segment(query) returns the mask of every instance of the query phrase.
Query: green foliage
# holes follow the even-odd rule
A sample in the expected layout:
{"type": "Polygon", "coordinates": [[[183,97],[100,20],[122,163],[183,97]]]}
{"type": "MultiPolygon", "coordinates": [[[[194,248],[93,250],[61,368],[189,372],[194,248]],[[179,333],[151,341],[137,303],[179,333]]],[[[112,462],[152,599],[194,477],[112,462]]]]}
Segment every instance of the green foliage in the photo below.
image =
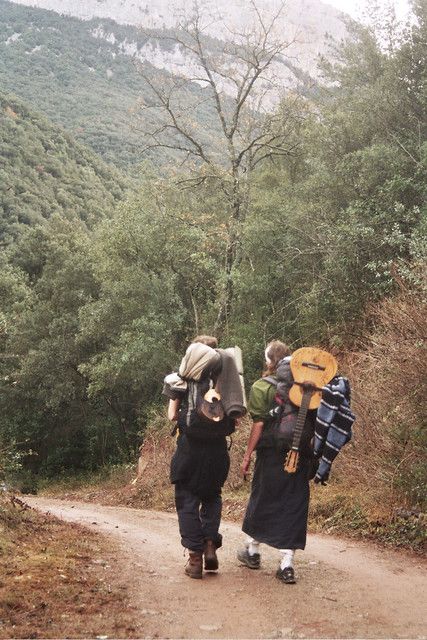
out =
{"type": "Polygon", "coordinates": [[[353,24],[353,39],[339,49],[338,62],[324,66],[328,80],[335,83],[318,94],[311,116],[306,114],[300,132],[300,151],[298,165],[292,157],[276,166],[265,168],[257,178],[245,235],[244,259],[236,281],[240,289],[235,318],[242,327],[249,313],[263,330],[262,340],[283,336],[293,344],[348,341],[349,324],[357,322],[367,304],[393,292],[394,277],[403,264],[411,260],[425,230],[427,169],[424,146],[427,135],[427,103],[425,93],[420,90],[426,71],[420,63],[425,59],[425,22],[420,18],[419,24],[401,38],[396,49],[386,54],[382,50],[375,34],[366,28],[353,24]],[[249,309],[251,292],[259,304],[256,311],[249,309]]]}
{"type": "Polygon", "coordinates": [[[24,457],[25,467],[52,476],[67,470],[93,469],[108,462],[125,460],[135,451],[153,404],[159,397],[163,376],[179,362],[183,342],[193,327],[192,314],[200,307],[207,315],[215,293],[216,276],[214,257],[209,255],[209,215],[200,211],[200,225],[194,225],[188,209],[192,198],[159,184],[147,188],[120,209],[114,219],[98,225],[94,235],[77,222],[54,215],[42,225],[27,229],[8,250],[6,268],[0,278],[0,286],[5,302],[2,365],[3,369],[0,431],[9,442],[18,435],[38,453],[36,457],[24,457]]]}
{"type": "Polygon", "coordinates": [[[135,200],[122,208],[114,221],[100,227],[93,250],[96,256],[96,274],[100,284],[100,294],[97,300],[80,310],[80,341],[89,358],[79,369],[90,378],[89,394],[110,393],[120,396],[126,390],[134,395],[133,406],[150,403],[148,399],[159,392],[159,383],[163,374],[178,362],[186,327],[192,325],[191,310],[193,304],[209,309],[209,281],[215,283],[215,262],[202,249],[207,241],[203,225],[197,226],[185,218],[185,202],[167,189],[161,190],[160,184],[142,192],[135,200]],[[171,215],[166,205],[171,206],[175,195],[175,214],[171,215]]]}
{"type": "Polygon", "coordinates": [[[109,409],[97,402],[86,405],[86,382],[77,369],[81,357],[76,340],[79,307],[98,294],[89,249],[91,242],[89,230],[104,217],[111,217],[117,203],[131,187],[126,179],[64,133],[30,110],[16,98],[0,95],[1,142],[3,154],[1,226],[3,251],[0,255],[0,441],[4,443],[1,466],[5,474],[17,473],[13,468],[25,464],[25,470],[18,471],[21,475],[38,468],[57,473],[65,466],[80,468],[94,467],[124,446],[121,427],[113,426],[110,431],[119,431],[118,443],[105,441],[104,432],[111,419],[109,409]],[[76,437],[85,422],[97,435],[90,438],[76,437]]]}
{"type": "Polygon", "coordinates": [[[15,238],[28,225],[42,224],[53,215],[57,214],[71,221],[80,221],[82,225],[91,228],[105,216],[111,214],[117,202],[123,198],[130,185],[117,171],[109,167],[92,153],[72,140],[66,133],[49,123],[46,119],[27,108],[19,99],[0,93],[0,153],[2,160],[0,171],[0,244],[6,244],[15,238]]]}

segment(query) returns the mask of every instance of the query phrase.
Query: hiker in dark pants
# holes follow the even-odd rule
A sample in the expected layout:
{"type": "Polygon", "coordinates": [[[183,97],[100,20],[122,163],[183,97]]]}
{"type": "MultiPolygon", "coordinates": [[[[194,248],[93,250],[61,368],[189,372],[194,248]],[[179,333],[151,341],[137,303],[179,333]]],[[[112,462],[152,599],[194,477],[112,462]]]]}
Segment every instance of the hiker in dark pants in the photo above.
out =
{"type": "Polygon", "coordinates": [[[290,356],[290,351],[286,344],[276,340],[266,347],[265,358],[267,367],[263,377],[255,382],[251,388],[248,405],[248,409],[254,421],[241,467],[244,478],[248,472],[253,451],[257,452],[250,497],[242,527],[243,532],[247,534],[246,547],[238,552],[238,561],[252,569],[260,569],[260,557],[259,544],[263,543],[278,549],[281,555],[280,565],[275,576],[287,584],[296,583],[293,565],[295,549],[305,549],[307,528],[309,493],[310,453],[306,459],[303,455],[297,473],[289,474],[284,471],[284,464],[286,453],[276,446],[269,430],[273,419],[269,413],[273,406],[276,393],[276,386],[263,378],[275,376],[278,363],[283,359],[290,356]]]}
{"type": "MultiPolygon", "coordinates": [[[[219,531],[222,507],[221,490],[227,478],[230,464],[226,435],[234,430],[236,418],[226,415],[214,424],[215,436],[209,431],[211,427],[200,420],[192,404],[197,387],[189,382],[193,377],[202,385],[212,379],[216,380],[223,371],[227,357],[217,350],[217,339],[208,335],[195,338],[180,366],[180,373],[185,382],[183,391],[178,388],[182,382],[173,380],[174,373],[165,378],[164,394],[169,398],[168,416],[171,421],[175,422],[178,433],[176,449],[171,461],[170,479],[175,486],[175,503],[177,512],[182,545],[189,550],[189,560],[184,571],[190,578],[202,578],[203,571],[217,571],[219,566],[216,550],[222,546],[222,537],[219,531]]],[[[238,402],[241,395],[240,383],[236,369],[238,389],[236,397],[238,402]]],[[[246,412],[243,406],[236,410],[237,414],[246,412]]]]}

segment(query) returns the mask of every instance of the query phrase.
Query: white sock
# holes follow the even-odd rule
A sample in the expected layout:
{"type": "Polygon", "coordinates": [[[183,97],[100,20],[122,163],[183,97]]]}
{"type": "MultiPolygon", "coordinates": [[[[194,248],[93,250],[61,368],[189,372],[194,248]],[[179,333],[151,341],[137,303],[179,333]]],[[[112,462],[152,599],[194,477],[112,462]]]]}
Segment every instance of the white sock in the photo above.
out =
{"type": "Polygon", "coordinates": [[[259,554],[259,542],[252,538],[248,537],[246,541],[246,545],[248,550],[249,555],[252,556],[255,554],[259,554]]]}
{"type": "Polygon", "coordinates": [[[295,553],[295,549],[280,549],[280,553],[282,554],[282,558],[281,560],[280,567],[283,571],[286,567],[293,567],[293,562],[295,553]]]}

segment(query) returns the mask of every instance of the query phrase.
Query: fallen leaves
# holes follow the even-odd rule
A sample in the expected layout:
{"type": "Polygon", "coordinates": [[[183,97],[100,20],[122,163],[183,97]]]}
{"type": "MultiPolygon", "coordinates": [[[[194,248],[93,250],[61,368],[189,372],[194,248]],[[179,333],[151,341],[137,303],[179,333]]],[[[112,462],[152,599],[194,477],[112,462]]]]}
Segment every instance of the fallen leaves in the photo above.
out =
{"type": "Polygon", "coordinates": [[[31,509],[22,509],[19,514],[7,512],[12,508],[3,502],[0,506],[0,548],[4,549],[0,557],[0,574],[2,578],[0,585],[0,638],[119,637],[126,637],[129,628],[134,629],[136,614],[129,604],[127,588],[117,577],[119,573],[115,564],[115,549],[99,535],[77,525],[70,525],[49,515],[43,515],[31,509]],[[99,636],[100,631],[107,635],[99,636]]]}

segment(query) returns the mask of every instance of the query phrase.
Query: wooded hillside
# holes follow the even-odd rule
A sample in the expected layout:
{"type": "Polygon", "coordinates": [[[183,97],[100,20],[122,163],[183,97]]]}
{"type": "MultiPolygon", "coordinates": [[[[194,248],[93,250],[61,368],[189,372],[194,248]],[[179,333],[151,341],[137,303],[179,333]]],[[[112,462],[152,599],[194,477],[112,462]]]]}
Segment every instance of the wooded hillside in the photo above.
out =
{"type": "Polygon", "coordinates": [[[25,227],[40,225],[56,214],[65,220],[81,222],[84,227],[92,228],[114,209],[117,202],[122,200],[130,185],[130,181],[87,149],[73,140],[66,132],[51,124],[46,118],[31,110],[20,100],[0,92],[0,154],[2,159],[0,169],[0,243],[4,245],[16,238],[25,227]]]}

